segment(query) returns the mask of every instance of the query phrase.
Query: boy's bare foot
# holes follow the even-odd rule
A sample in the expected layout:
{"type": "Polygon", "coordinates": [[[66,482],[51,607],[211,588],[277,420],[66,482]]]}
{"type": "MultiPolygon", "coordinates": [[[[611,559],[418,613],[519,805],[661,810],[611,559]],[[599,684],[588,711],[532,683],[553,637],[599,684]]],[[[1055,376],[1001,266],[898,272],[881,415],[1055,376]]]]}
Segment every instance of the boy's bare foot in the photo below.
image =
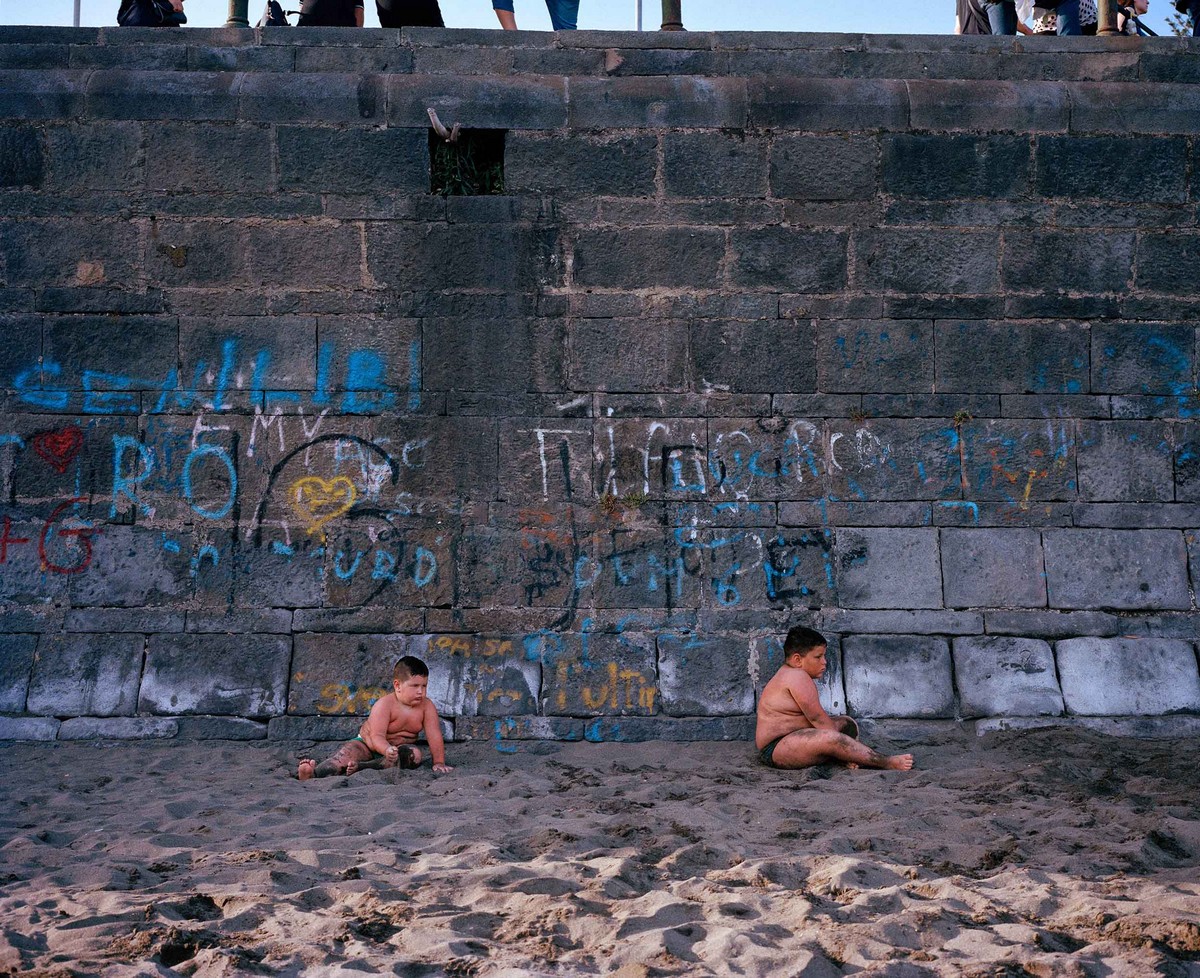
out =
{"type": "Polygon", "coordinates": [[[403,746],[399,748],[398,757],[398,761],[400,769],[410,769],[419,767],[423,760],[423,755],[420,749],[412,746],[403,746]]]}
{"type": "Polygon", "coordinates": [[[357,761],[352,759],[347,762],[344,773],[347,776],[352,775],[359,770],[359,765],[357,761]]]}
{"type": "Polygon", "coordinates": [[[908,770],[912,769],[914,763],[912,754],[903,754],[901,755],[893,755],[888,757],[885,769],[898,770],[908,770]]]}
{"type": "Polygon", "coordinates": [[[299,761],[297,773],[298,780],[303,782],[314,777],[316,765],[315,759],[305,758],[299,761]]]}

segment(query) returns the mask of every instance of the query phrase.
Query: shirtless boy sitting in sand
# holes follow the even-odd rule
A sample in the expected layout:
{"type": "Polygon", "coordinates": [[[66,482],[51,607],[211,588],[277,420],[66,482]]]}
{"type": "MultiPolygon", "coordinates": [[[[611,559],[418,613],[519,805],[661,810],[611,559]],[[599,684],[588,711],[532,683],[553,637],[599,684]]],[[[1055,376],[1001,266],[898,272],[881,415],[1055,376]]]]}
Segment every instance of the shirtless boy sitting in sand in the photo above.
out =
{"type": "Polygon", "coordinates": [[[445,763],[444,742],[436,708],[426,696],[429,669],[422,660],[413,656],[404,656],[395,663],[393,674],[393,692],[375,701],[356,738],[344,743],[330,758],[318,764],[311,758],[300,759],[297,774],[299,780],[354,773],[363,768],[415,768],[421,764],[424,755],[414,744],[417,736],[423,729],[433,760],[433,771],[443,773],[453,769],[445,763]]]}
{"type": "Polygon", "coordinates": [[[830,763],[842,764],[851,768],[861,767],[898,770],[912,769],[912,754],[884,756],[859,743],[857,722],[847,716],[829,716],[821,706],[815,681],[825,673],[827,644],[819,632],[797,625],[788,632],[784,645],[784,664],[763,689],[757,709],[756,742],[763,763],[776,768],[795,769],[830,763]]]}

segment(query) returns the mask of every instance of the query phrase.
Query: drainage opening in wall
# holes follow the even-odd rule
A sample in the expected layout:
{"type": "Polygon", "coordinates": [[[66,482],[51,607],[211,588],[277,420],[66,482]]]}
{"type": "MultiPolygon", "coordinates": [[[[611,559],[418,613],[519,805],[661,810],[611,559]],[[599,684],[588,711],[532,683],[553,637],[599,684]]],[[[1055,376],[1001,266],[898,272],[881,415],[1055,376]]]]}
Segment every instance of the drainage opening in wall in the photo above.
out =
{"type": "Polygon", "coordinates": [[[454,140],[449,142],[431,128],[429,135],[431,193],[446,196],[490,195],[504,193],[504,147],[506,130],[480,129],[459,129],[454,140]]]}

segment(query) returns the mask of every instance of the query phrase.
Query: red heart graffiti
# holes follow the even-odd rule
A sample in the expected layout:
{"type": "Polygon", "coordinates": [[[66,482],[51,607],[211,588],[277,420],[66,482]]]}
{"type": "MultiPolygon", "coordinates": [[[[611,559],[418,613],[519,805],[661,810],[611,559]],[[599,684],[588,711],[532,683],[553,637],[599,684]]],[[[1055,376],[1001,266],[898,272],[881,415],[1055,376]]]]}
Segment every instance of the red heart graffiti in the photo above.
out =
{"type": "Polygon", "coordinates": [[[83,433],[77,426],[71,425],[58,430],[39,433],[32,440],[34,451],[48,464],[62,474],[81,451],[83,443],[83,433]]]}

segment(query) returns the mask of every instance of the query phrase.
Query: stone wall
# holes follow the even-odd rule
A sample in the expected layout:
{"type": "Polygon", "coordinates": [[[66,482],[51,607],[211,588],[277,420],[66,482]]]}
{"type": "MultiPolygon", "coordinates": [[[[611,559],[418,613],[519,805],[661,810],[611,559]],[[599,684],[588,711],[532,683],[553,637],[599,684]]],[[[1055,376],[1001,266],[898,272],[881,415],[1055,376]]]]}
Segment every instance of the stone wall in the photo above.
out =
{"type": "Polygon", "coordinates": [[[1190,41],[739,34],[510,34],[462,31],[0,29],[0,708],[2,737],[339,737],[355,725],[404,651],[431,662],[433,695],[458,737],[631,739],[748,737],[757,690],[777,665],[787,625],[808,622],[832,638],[826,705],[874,717],[1130,717],[1200,711],[1193,582],[1200,571],[1200,431],[1196,419],[1200,62],[1190,41]],[[429,107],[447,124],[504,131],[504,195],[444,197],[430,193],[429,107]]]}

